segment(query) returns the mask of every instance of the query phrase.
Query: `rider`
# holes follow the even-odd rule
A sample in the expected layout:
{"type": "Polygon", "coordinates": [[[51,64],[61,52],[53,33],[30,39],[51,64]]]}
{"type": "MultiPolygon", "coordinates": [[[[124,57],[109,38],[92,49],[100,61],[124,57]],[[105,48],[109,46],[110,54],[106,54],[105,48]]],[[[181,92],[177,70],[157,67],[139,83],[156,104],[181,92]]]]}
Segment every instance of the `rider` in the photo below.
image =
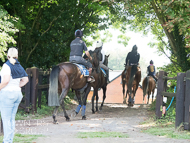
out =
{"type": "Polygon", "coordinates": [[[101,51],[99,58],[100,58],[99,61],[100,59],[99,64],[100,68],[104,69],[106,71],[107,77],[107,81],[109,84],[109,68],[105,65],[104,64],[105,56],[105,52],[102,47],[103,47],[103,42],[99,41],[97,41],[96,44],[96,48],[94,49],[98,49],[98,47],[101,51]]]}
{"type": "MultiPolygon", "coordinates": [[[[140,55],[137,51],[137,47],[138,46],[134,45],[131,52],[129,52],[126,58],[126,64],[125,64],[127,68],[125,68],[125,73],[127,70],[128,66],[133,66],[131,67],[138,66],[139,61],[140,57],[140,55]]],[[[136,73],[131,73],[133,75],[136,73]]]]}
{"type": "Polygon", "coordinates": [[[146,76],[151,76],[155,79],[156,83],[158,79],[155,77],[156,69],[155,71],[155,66],[153,65],[153,61],[151,59],[150,64],[147,68],[147,71],[148,75],[146,76]]]}
{"type": "Polygon", "coordinates": [[[83,32],[82,31],[78,29],[78,30],[75,31],[75,36],[76,38],[71,42],[70,47],[71,50],[69,60],[70,62],[74,62],[79,64],[83,64],[84,66],[88,68],[89,72],[89,76],[87,80],[89,82],[93,82],[95,81],[94,78],[91,78],[92,68],[92,64],[88,61],[83,58],[82,57],[83,52],[84,50],[87,56],[88,56],[91,61],[92,59],[92,57],[90,55],[86,45],[84,41],[82,41],[83,32]]]}

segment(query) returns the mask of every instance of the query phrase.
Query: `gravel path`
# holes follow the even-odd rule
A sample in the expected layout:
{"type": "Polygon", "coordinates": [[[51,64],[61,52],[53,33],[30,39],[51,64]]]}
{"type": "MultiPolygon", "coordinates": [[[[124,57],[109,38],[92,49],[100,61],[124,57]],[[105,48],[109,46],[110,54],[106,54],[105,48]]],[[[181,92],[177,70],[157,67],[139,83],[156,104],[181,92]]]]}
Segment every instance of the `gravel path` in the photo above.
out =
{"type": "MultiPolygon", "coordinates": [[[[146,134],[141,132],[142,125],[138,125],[142,122],[146,120],[148,112],[147,111],[147,105],[136,105],[130,109],[127,105],[119,104],[105,104],[102,111],[95,114],[91,114],[91,105],[89,102],[87,105],[87,113],[86,111],[87,120],[81,120],[80,112],[75,118],[71,118],[71,121],[67,122],[66,121],[62,114],[59,114],[57,119],[60,124],[52,124],[52,117],[48,117],[43,119],[34,120],[16,121],[16,125],[17,133],[28,134],[41,134],[46,136],[40,137],[34,142],[39,143],[97,143],[127,143],[125,142],[134,143],[175,143],[189,143],[190,140],[183,140],[171,139],[163,137],[146,134]],[[75,137],[78,132],[98,132],[96,131],[116,132],[120,132],[128,134],[130,138],[85,138],[83,139],[75,137]]],[[[73,110],[67,111],[70,116],[73,110]]],[[[73,107],[76,108],[76,106],[73,107]]]]}

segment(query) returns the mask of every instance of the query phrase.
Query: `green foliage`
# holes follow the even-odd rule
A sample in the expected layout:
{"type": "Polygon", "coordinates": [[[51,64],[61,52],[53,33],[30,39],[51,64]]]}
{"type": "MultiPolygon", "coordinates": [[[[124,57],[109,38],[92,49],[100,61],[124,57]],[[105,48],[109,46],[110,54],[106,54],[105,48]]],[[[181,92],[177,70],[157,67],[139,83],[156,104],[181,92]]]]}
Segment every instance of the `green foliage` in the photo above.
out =
{"type": "MultiPolygon", "coordinates": [[[[43,1],[35,0],[31,1],[9,0],[1,0],[0,4],[4,6],[8,13],[13,16],[19,17],[20,20],[16,25],[20,32],[16,36],[17,46],[19,50],[19,60],[24,67],[30,67],[35,66],[41,68],[46,69],[61,62],[68,61],[70,50],[70,45],[71,41],[75,38],[74,33],[76,29],[82,29],[84,34],[84,38],[98,31],[104,30],[106,29],[115,22],[122,24],[123,18],[122,12],[118,13],[122,8],[120,4],[116,4],[110,5],[106,1],[105,3],[82,0],[78,1],[79,0],[65,0],[43,1]],[[18,23],[20,22],[22,26],[18,23]]],[[[108,34],[110,37],[110,33],[106,33],[104,41],[105,41],[108,34]]],[[[87,46],[93,43],[87,41],[87,46]]]]}
{"type": "Polygon", "coordinates": [[[124,133],[116,132],[79,132],[77,135],[78,138],[109,138],[107,137],[111,138],[109,137],[114,138],[127,138],[130,136],[124,133]]]}
{"type": "Polygon", "coordinates": [[[18,29],[16,29],[13,23],[13,21],[18,22],[18,18],[14,17],[9,15],[5,9],[4,9],[2,5],[0,5],[0,59],[3,61],[5,61],[5,54],[6,56],[5,51],[6,53],[7,49],[8,44],[15,45],[16,43],[16,42],[13,37],[16,32],[18,32],[18,29]]]}

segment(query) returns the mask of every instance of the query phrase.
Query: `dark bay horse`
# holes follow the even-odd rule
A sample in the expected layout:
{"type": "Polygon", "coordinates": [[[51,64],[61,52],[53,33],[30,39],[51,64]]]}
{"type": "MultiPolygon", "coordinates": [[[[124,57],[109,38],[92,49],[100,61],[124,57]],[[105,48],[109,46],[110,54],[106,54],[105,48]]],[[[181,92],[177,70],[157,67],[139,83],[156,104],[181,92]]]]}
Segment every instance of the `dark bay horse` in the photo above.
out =
{"type": "MultiPolygon", "coordinates": [[[[75,111],[77,115],[80,110],[82,106],[82,119],[86,119],[85,112],[86,108],[86,104],[87,96],[90,91],[91,87],[89,83],[87,83],[87,78],[83,76],[81,76],[81,73],[79,69],[75,64],[69,62],[65,62],[59,64],[51,70],[50,79],[49,95],[48,102],[49,106],[56,106],[56,107],[53,113],[53,123],[57,123],[56,116],[58,110],[59,104],[62,107],[66,121],[69,121],[70,119],[65,109],[64,100],[65,97],[70,89],[72,89],[75,91],[77,99],[78,99],[79,103],[79,104],[76,110],[75,111]],[[80,90],[83,89],[85,93],[83,101],[81,101],[81,94],[80,90]],[[59,98],[58,95],[58,94],[60,94],[59,98]]],[[[96,53],[93,53],[92,56],[92,62],[93,68],[97,68],[99,65],[99,61],[98,61],[96,53]]],[[[92,72],[93,73],[95,70],[92,71],[92,72]]]]}
{"type": "MultiPolygon", "coordinates": [[[[153,77],[152,76],[148,76],[144,78],[142,83],[143,93],[143,104],[144,102],[144,98],[147,93],[148,97],[147,104],[149,104],[149,99],[151,92],[152,94],[152,101],[153,103],[154,94],[156,86],[156,83],[153,77]]],[[[156,75],[157,78],[158,74],[158,72],[156,75]]]]}
{"type": "MultiPolygon", "coordinates": [[[[100,109],[101,111],[104,103],[105,98],[106,98],[107,82],[107,75],[105,78],[104,74],[100,68],[99,67],[98,71],[95,72],[91,75],[95,78],[95,82],[91,83],[91,85],[93,88],[94,89],[92,98],[91,102],[92,100],[92,113],[95,113],[94,106],[94,99],[96,96],[96,113],[98,110],[98,99],[99,99],[98,95],[98,91],[101,87],[103,90],[103,100],[100,107],[100,109]]],[[[109,55],[107,56],[105,55],[104,65],[106,65],[107,67],[108,63],[108,59],[109,55]]]]}
{"type": "Polygon", "coordinates": [[[121,76],[122,80],[123,94],[123,103],[126,103],[127,93],[129,96],[128,105],[131,106],[133,106],[134,102],[134,98],[139,85],[139,83],[141,80],[141,71],[139,66],[134,66],[134,68],[131,67],[133,66],[129,66],[127,69],[126,73],[125,70],[123,71],[121,76]],[[135,71],[136,71],[134,75],[131,75],[131,70],[135,70],[133,69],[136,68],[135,71]],[[125,94],[125,86],[127,86],[126,96],[125,94]]]}

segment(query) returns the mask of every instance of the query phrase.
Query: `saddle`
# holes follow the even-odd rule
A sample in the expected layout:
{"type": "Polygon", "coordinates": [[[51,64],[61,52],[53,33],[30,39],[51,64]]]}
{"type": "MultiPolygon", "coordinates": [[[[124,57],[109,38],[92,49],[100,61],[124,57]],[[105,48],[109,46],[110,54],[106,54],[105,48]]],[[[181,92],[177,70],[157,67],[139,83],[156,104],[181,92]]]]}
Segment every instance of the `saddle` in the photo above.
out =
{"type": "Polygon", "coordinates": [[[85,77],[89,76],[89,72],[84,65],[81,64],[73,63],[74,64],[80,69],[81,73],[81,75],[83,75],[85,77]]]}

